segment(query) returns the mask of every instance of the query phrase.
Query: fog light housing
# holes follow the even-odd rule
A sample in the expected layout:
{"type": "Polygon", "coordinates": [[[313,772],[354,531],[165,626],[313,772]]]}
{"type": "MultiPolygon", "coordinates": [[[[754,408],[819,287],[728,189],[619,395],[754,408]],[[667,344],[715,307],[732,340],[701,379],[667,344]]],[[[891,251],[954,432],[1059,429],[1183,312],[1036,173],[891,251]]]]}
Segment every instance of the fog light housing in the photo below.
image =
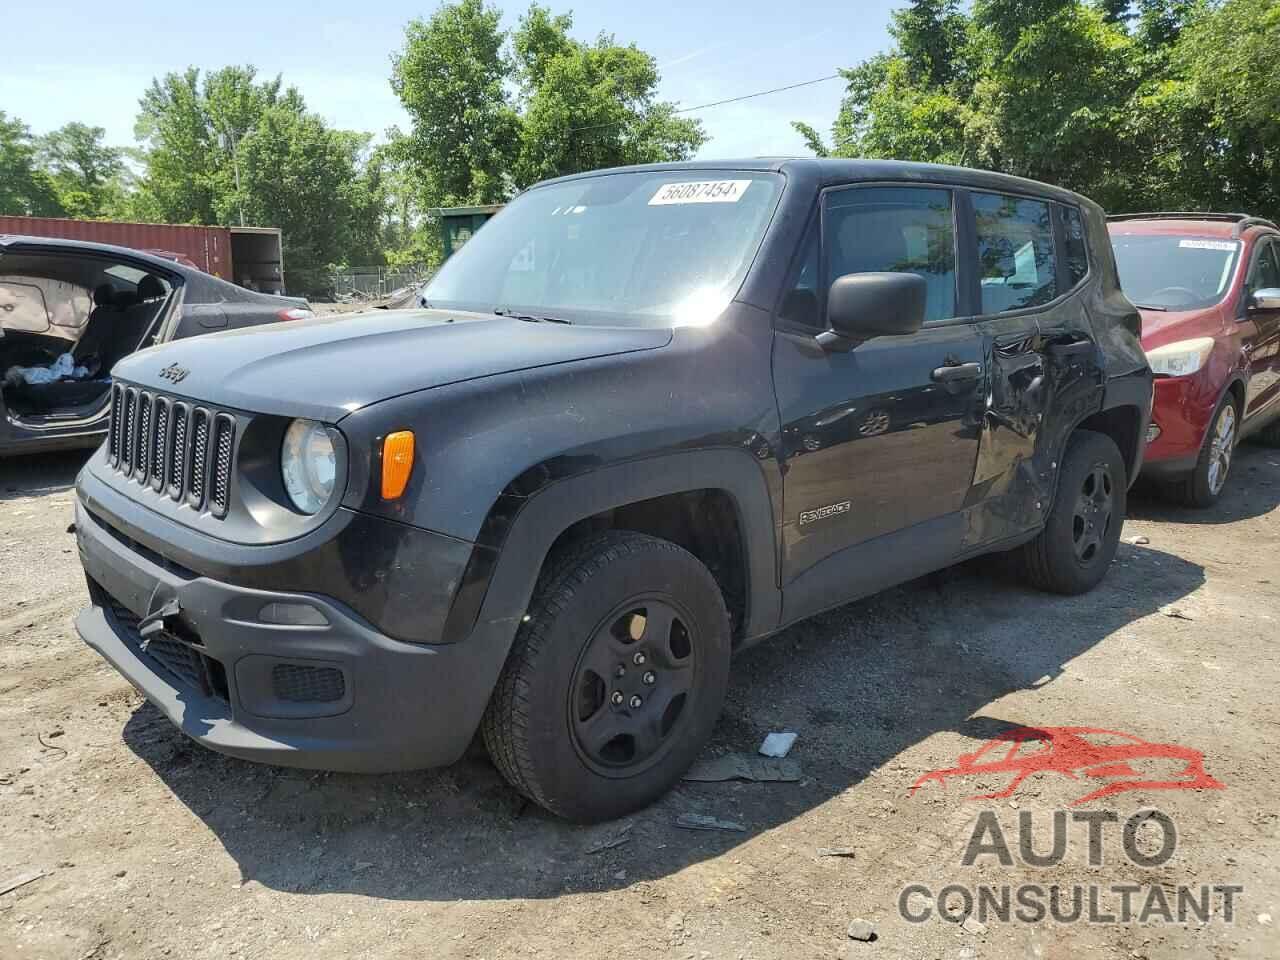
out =
{"type": "Polygon", "coordinates": [[[1155,441],[1161,434],[1161,428],[1155,421],[1151,421],[1148,426],[1146,436],[1146,442],[1149,444],[1155,441]]]}

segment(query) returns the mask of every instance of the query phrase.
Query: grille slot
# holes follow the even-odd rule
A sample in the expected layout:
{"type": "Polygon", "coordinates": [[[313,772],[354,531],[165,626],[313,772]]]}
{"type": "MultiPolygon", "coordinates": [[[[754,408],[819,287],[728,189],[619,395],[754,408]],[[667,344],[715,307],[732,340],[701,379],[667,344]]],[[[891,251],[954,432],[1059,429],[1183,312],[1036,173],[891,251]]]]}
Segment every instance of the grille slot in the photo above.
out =
{"type": "Polygon", "coordinates": [[[120,467],[126,474],[130,472],[133,461],[132,456],[134,447],[137,389],[129,388],[125,392],[124,404],[120,467]]]}
{"type": "Polygon", "coordinates": [[[151,447],[151,460],[149,472],[152,487],[157,490],[163,489],[166,477],[165,468],[165,458],[169,433],[171,403],[167,398],[157,397],[153,405],[153,414],[155,422],[154,437],[151,447]]]}
{"type": "Polygon", "coordinates": [[[113,385],[110,414],[110,427],[108,435],[110,461],[114,467],[120,462],[121,434],[123,423],[121,412],[123,387],[113,385]]]}
{"type": "Polygon", "coordinates": [[[215,419],[214,436],[214,447],[212,467],[212,478],[210,486],[210,510],[217,515],[225,515],[228,505],[234,434],[234,421],[227,415],[221,414],[215,419]]]}
{"type": "Polygon", "coordinates": [[[138,428],[136,436],[136,444],[132,459],[134,464],[134,474],[139,483],[146,483],[150,459],[150,451],[152,411],[152,399],[150,394],[144,392],[139,395],[138,406],[138,428]]]}
{"type": "Polygon", "coordinates": [[[188,498],[190,503],[198,508],[203,506],[206,489],[206,477],[208,465],[209,413],[199,407],[193,411],[191,429],[192,437],[189,478],[188,483],[188,498]]]}
{"type": "Polygon", "coordinates": [[[188,408],[185,404],[176,402],[173,404],[174,436],[168,474],[168,484],[172,498],[179,501],[183,492],[187,451],[187,432],[188,408]]]}
{"type": "Polygon", "coordinates": [[[109,460],[114,468],[159,492],[166,492],[177,502],[185,501],[198,510],[207,509],[217,519],[225,518],[230,506],[234,469],[237,420],[231,413],[198,407],[177,399],[122,385],[113,386],[108,433],[109,460]]]}
{"type": "Polygon", "coordinates": [[[316,667],[298,664],[276,664],[272,670],[272,685],[275,696],[281,700],[297,703],[327,703],[341,700],[345,694],[345,680],[341,670],[330,667],[316,667]]]}

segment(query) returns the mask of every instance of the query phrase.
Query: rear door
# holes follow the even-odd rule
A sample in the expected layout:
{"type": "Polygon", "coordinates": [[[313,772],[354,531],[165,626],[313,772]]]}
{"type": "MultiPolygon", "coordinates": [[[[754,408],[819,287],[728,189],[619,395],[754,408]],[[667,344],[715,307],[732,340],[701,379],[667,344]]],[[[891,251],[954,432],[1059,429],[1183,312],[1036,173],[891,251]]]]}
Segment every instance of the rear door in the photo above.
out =
{"type": "MultiPolygon", "coordinates": [[[[957,262],[959,244],[956,192],[945,186],[863,185],[828,190],[781,308],[773,358],[775,387],[782,421],[785,470],[784,583],[829,563],[838,567],[821,575],[836,590],[866,574],[865,564],[848,565],[846,549],[863,545],[873,552],[876,540],[955,514],[963,507],[970,487],[977,450],[986,361],[983,334],[963,318],[957,262]],[[822,326],[824,292],[837,276],[874,271],[912,272],[923,277],[927,285],[926,323],[916,335],[873,338],[846,352],[826,352],[813,341],[822,326]]],[[[910,563],[936,567],[929,558],[949,554],[958,541],[958,523],[950,533],[922,535],[918,551],[895,551],[880,564],[907,563],[901,578],[911,575],[910,563]]],[[[788,616],[809,612],[788,599],[788,616]]],[[[828,605],[843,598],[829,594],[828,605]]]]}
{"type": "Polygon", "coordinates": [[[974,296],[980,316],[977,326],[991,345],[990,389],[985,405],[964,548],[970,550],[1016,538],[1038,526],[1053,494],[1057,464],[1069,429],[1098,405],[1102,373],[1085,300],[1091,265],[1081,210],[1040,197],[973,191],[967,196],[974,216],[974,244],[977,262],[974,296]]]}

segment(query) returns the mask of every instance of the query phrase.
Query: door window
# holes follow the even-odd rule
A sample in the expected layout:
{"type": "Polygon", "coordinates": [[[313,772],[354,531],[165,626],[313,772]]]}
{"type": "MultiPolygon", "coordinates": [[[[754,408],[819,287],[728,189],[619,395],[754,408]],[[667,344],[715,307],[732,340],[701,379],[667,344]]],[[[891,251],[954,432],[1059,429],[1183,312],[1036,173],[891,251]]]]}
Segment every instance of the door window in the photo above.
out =
{"type": "Polygon", "coordinates": [[[1041,305],[1057,297],[1056,269],[1049,205],[1044,202],[991,193],[974,193],[972,198],[976,219],[976,234],[979,262],[982,314],[991,314],[1041,305]]]}
{"type": "Polygon", "coordinates": [[[927,286],[925,322],[943,320],[956,316],[956,262],[951,190],[910,187],[858,187],[827,194],[823,222],[827,283],[843,275],[867,272],[907,272],[923,277],[927,286]]]}
{"type": "Polygon", "coordinates": [[[1273,241],[1264,241],[1262,247],[1250,273],[1248,284],[1250,292],[1266,288],[1280,288],[1280,260],[1277,256],[1277,244],[1273,241]]]}

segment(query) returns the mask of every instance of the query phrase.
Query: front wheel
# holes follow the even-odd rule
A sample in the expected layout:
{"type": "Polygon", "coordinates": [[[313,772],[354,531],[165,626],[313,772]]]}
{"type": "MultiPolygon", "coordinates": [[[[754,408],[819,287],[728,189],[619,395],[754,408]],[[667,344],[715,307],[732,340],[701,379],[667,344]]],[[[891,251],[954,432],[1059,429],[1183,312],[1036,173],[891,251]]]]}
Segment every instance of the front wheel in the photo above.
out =
{"type": "Polygon", "coordinates": [[[1055,501],[1044,528],[1036,538],[1016,551],[1015,563],[1024,578],[1041,589],[1062,594],[1077,594],[1089,591],[1101,581],[1115,555],[1126,508],[1127,476],[1123,459],[1114,442],[1107,435],[1078,429],[1069,439],[1062,461],[1055,501]]]}
{"type": "Polygon", "coordinates": [[[1238,414],[1233,398],[1228,394],[1221,402],[1206,433],[1196,466],[1190,473],[1174,482],[1169,489],[1174,499],[1185,506],[1203,508],[1213,505],[1218,499],[1224,487],[1236,447],[1238,414]]]}
{"type": "Polygon", "coordinates": [[[540,580],[528,614],[519,631],[483,719],[483,738],[496,767],[519,792],[552,812],[571,820],[588,822],[616,818],[647,805],[676,783],[709,739],[720,712],[727,684],[730,647],[729,619],[716,580],[694,556],[673,543],[637,533],[613,531],[586,542],[552,561],[540,580]]]}

